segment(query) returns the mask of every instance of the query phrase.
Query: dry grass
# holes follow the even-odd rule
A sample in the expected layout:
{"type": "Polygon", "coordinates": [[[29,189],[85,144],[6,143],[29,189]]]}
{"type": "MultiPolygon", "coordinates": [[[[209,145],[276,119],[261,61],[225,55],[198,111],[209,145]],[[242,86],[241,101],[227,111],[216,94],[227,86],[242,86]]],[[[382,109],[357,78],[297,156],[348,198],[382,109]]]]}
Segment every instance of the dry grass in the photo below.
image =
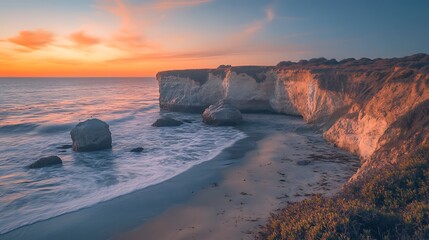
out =
{"type": "Polygon", "coordinates": [[[273,215],[258,237],[260,239],[429,239],[429,149],[425,148],[406,160],[388,168],[375,172],[366,178],[346,186],[339,194],[330,198],[318,196],[299,202],[290,204],[284,209],[273,215]]]}

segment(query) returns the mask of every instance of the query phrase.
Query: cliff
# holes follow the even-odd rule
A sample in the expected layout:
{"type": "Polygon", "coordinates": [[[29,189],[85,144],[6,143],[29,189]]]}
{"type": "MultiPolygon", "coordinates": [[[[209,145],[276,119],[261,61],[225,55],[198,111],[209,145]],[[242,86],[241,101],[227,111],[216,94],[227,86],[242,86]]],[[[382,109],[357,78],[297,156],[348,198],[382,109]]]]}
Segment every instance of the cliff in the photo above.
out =
{"type": "Polygon", "coordinates": [[[165,71],[157,74],[160,90],[160,107],[167,110],[200,112],[209,105],[226,98],[243,112],[270,112],[302,116],[306,122],[313,124],[323,130],[325,139],[340,147],[360,156],[364,162],[356,177],[373,168],[377,168],[397,162],[420,147],[429,143],[429,55],[417,54],[408,57],[388,59],[346,59],[339,62],[322,58],[292,62],[281,62],[276,66],[262,67],[254,66],[238,67],[222,66],[216,69],[165,71]]]}

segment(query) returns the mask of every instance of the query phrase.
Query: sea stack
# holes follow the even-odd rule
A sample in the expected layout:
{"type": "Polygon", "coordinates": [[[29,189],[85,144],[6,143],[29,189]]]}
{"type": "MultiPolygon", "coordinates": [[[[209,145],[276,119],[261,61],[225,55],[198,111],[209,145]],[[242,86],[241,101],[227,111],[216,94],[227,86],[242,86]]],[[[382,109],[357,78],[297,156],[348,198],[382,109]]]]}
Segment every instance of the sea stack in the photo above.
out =
{"type": "Polygon", "coordinates": [[[221,126],[231,126],[239,124],[242,120],[242,115],[239,109],[238,109],[228,102],[226,101],[221,101],[216,104],[209,106],[204,112],[202,116],[203,118],[203,122],[210,125],[221,126]]]}
{"type": "Polygon", "coordinates": [[[110,149],[112,146],[112,139],[108,124],[98,119],[89,119],[76,125],[76,127],[72,129],[70,133],[73,142],[72,147],[74,151],[85,152],[90,151],[94,151],[106,149],[110,149]]]}

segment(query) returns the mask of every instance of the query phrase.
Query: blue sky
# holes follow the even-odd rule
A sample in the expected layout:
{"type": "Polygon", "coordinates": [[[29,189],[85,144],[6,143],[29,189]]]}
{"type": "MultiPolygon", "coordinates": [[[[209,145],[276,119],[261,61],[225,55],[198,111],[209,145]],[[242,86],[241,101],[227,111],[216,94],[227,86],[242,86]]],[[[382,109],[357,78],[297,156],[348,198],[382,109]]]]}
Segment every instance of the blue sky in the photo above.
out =
{"type": "Polygon", "coordinates": [[[251,64],[266,65],[273,65],[282,60],[295,60],[322,57],[341,59],[351,57],[397,57],[422,52],[429,53],[429,1],[419,0],[402,1],[396,0],[328,0],[322,1],[284,0],[91,0],[0,0],[0,63],[18,67],[40,64],[39,73],[53,68],[64,69],[65,76],[72,72],[72,66],[84,64],[95,72],[105,69],[116,69],[118,74],[152,74],[156,71],[174,68],[214,67],[220,64],[245,65],[251,64]]]}

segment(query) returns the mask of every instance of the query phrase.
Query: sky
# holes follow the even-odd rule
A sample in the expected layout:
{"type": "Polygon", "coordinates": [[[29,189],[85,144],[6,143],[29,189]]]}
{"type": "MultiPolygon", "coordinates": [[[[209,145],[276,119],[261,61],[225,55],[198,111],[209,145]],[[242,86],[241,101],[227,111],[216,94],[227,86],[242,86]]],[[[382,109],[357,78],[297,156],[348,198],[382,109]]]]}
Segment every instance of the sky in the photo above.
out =
{"type": "Polygon", "coordinates": [[[288,0],[66,0],[0,0],[0,76],[32,77],[41,76],[75,76],[115,77],[128,76],[145,77],[154,75],[159,71],[173,69],[214,68],[221,64],[238,65],[274,65],[283,60],[295,61],[318,57],[342,59],[351,57],[358,58],[364,57],[377,58],[399,57],[419,53],[429,53],[429,1],[425,0],[288,0]]]}

